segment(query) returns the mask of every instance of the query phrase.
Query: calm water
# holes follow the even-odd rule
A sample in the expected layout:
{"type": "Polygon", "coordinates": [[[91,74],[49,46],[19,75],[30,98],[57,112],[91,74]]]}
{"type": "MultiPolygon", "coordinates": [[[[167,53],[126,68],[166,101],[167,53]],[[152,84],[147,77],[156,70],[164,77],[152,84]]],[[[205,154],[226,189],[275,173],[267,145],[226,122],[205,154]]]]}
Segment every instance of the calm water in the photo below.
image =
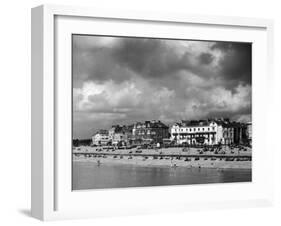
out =
{"type": "Polygon", "coordinates": [[[189,168],[179,167],[175,168],[165,167],[146,167],[130,165],[107,165],[103,164],[99,166],[91,162],[73,162],[73,190],[82,189],[113,188],[132,187],[152,186],[169,185],[203,184],[208,183],[237,182],[244,182],[251,181],[252,177],[251,170],[231,169],[224,170],[197,168],[189,168]]]}

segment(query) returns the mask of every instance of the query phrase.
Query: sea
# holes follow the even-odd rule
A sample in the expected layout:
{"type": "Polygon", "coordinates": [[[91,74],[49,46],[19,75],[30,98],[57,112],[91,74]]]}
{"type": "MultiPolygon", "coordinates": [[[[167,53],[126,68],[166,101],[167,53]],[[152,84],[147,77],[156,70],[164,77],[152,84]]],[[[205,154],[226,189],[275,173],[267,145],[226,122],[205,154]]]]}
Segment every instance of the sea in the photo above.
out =
{"type": "Polygon", "coordinates": [[[216,183],[245,182],[252,182],[252,173],[251,169],[224,169],[202,168],[192,167],[194,168],[176,167],[176,168],[164,166],[146,166],[119,164],[104,164],[98,165],[92,162],[84,162],[74,161],[72,171],[72,190],[99,189],[120,188],[135,187],[158,186],[181,185],[203,184],[216,183]]]}

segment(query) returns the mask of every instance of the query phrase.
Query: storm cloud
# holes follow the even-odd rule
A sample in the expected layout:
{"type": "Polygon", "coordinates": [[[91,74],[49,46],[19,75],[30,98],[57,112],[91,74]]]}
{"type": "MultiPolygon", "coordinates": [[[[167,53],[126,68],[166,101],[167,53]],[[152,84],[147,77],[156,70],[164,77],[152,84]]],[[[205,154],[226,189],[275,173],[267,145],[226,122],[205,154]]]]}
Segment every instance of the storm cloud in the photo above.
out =
{"type": "Polygon", "coordinates": [[[251,84],[252,64],[252,57],[251,44],[247,43],[217,43],[211,47],[213,48],[211,49],[216,49],[224,53],[224,57],[221,58],[219,63],[220,67],[220,75],[226,79],[232,81],[243,82],[247,84],[251,84]]]}
{"type": "Polygon", "coordinates": [[[216,42],[210,41],[174,40],[160,39],[113,37],[73,35],[73,133],[75,138],[87,138],[98,129],[106,129],[113,124],[127,124],[139,121],[157,119],[169,124],[179,120],[197,119],[215,117],[228,117],[234,120],[251,120],[251,76],[252,72],[251,61],[251,43],[216,42]]]}

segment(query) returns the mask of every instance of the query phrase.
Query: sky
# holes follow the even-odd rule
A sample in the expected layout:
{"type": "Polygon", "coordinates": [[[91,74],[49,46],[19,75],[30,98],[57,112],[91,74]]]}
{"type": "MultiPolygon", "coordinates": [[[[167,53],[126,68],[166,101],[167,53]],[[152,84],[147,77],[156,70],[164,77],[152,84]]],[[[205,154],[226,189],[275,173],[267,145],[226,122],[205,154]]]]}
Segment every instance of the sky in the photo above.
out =
{"type": "Polygon", "coordinates": [[[138,121],[153,120],[160,120],[169,125],[180,120],[191,120],[224,117],[237,121],[246,122],[251,121],[252,50],[251,43],[218,42],[212,41],[177,40],[123,37],[113,37],[82,35],[73,35],[72,43],[73,109],[73,138],[84,139],[90,138],[98,129],[108,129],[115,124],[131,124],[138,121]]]}

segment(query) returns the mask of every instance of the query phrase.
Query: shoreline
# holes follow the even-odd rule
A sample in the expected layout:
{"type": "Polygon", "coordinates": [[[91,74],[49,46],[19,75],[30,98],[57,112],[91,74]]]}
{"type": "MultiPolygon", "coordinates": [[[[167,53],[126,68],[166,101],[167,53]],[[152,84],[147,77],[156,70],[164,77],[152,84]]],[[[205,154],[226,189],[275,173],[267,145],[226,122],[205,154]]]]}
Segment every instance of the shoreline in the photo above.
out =
{"type": "Polygon", "coordinates": [[[250,170],[252,167],[252,161],[227,161],[218,159],[214,160],[209,159],[207,160],[202,159],[196,160],[192,159],[191,157],[189,161],[182,160],[160,159],[156,159],[158,160],[148,158],[147,160],[142,157],[134,157],[129,159],[125,157],[121,159],[110,158],[96,157],[84,157],[78,156],[80,157],[73,156],[73,162],[92,162],[98,166],[103,164],[108,165],[128,165],[146,167],[164,167],[175,168],[179,167],[190,168],[200,168],[223,169],[241,169],[250,170]]]}
{"type": "Polygon", "coordinates": [[[176,147],[155,149],[114,149],[116,150],[99,147],[81,146],[73,149],[72,156],[72,161],[91,162],[98,164],[123,164],[140,166],[169,167],[188,167],[224,169],[252,169],[252,152],[251,148],[246,147],[242,147],[233,148],[226,146],[219,152],[215,153],[214,151],[205,151],[201,148],[194,147],[188,148],[188,151],[184,151],[183,148],[176,147]]]}

